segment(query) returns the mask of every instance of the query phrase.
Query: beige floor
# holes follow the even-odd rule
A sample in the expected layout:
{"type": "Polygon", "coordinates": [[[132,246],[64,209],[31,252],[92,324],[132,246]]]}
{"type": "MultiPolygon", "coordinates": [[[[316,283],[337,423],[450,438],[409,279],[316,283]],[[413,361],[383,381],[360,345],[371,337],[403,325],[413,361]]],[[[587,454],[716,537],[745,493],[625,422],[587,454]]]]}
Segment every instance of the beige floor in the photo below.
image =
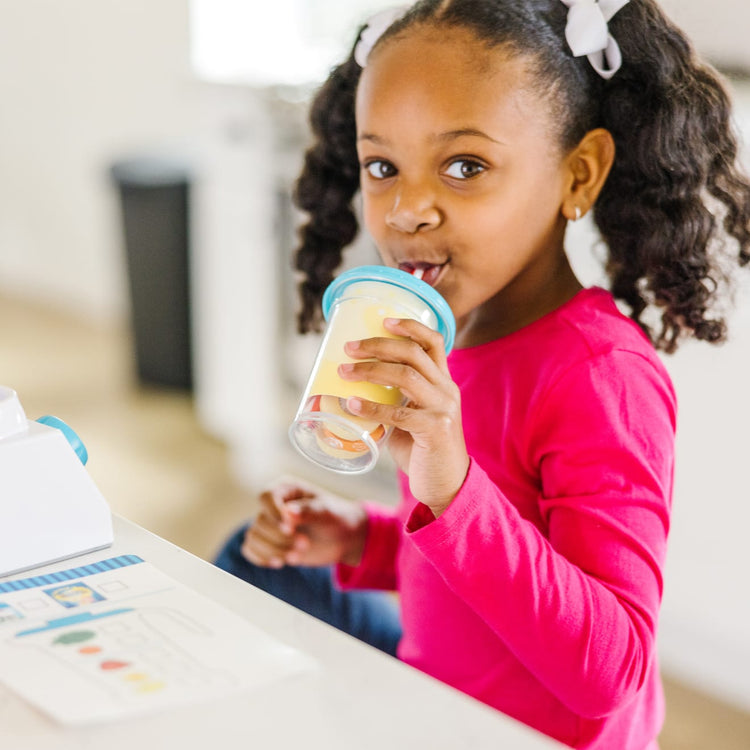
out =
{"type": "MultiPolygon", "coordinates": [[[[66,421],[81,436],[89,451],[88,469],[113,510],[203,558],[210,558],[228,531],[253,511],[253,493],[237,485],[230,473],[224,446],[200,430],[190,394],[137,385],[128,331],[65,317],[50,311],[0,297],[0,384],[15,388],[30,419],[50,412],[66,421]]],[[[748,750],[750,746],[750,716],[716,701],[687,686],[667,678],[668,717],[661,741],[661,750],[748,750]]]]}

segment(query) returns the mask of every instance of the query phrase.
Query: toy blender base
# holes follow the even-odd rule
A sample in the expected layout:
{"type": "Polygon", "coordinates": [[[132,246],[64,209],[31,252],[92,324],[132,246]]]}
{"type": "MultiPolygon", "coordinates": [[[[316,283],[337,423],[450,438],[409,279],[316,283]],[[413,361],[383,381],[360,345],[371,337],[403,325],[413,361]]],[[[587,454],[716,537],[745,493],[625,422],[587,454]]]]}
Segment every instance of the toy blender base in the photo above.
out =
{"type": "Polygon", "coordinates": [[[15,391],[0,385],[0,577],[107,547],[114,541],[110,508],[83,465],[85,450],[73,432],[58,420],[49,417],[46,424],[27,420],[15,391]]]}

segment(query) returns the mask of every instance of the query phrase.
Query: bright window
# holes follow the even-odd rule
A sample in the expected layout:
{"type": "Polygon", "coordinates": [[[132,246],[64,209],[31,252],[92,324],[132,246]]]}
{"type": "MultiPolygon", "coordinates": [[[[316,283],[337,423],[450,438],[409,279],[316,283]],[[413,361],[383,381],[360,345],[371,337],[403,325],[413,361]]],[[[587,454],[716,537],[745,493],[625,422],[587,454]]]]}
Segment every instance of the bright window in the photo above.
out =
{"type": "Polygon", "coordinates": [[[302,86],[318,83],[325,79],[331,67],[346,57],[358,28],[372,13],[395,4],[392,0],[190,0],[191,52],[193,70],[203,79],[227,83],[240,83],[258,86],[302,86]]]}

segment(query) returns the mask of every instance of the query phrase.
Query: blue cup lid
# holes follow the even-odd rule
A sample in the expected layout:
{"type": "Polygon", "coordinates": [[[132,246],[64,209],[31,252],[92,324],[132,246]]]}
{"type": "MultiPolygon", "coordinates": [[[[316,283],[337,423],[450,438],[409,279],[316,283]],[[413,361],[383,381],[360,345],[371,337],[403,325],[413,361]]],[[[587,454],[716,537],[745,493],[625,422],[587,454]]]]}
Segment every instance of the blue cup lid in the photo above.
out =
{"type": "Polygon", "coordinates": [[[334,279],[324,292],[322,306],[324,318],[328,320],[331,309],[347,287],[354,283],[366,281],[384,282],[409,291],[421,298],[431,309],[438,321],[438,330],[444,338],[446,354],[451,351],[455,338],[456,328],[454,316],[447,302],[435,289],[425,282],[402,270],[383,266],[361,266],[344,272],[334,279]]]}
{"type": "Polygon", "coordinates": [[[84,466],[88,459],[88,453],[85,446],[75,431],[71,428],[62,420],[56,417],[49,415],[45,415],[35,420],[36,422],[58,429],[62,432],[84,466]]]}

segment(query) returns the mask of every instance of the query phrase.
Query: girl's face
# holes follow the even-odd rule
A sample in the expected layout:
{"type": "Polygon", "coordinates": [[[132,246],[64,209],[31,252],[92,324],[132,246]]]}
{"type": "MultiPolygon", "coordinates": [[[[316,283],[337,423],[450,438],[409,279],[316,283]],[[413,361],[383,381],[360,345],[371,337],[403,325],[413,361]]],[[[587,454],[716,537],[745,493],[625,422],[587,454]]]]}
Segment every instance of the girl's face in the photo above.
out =
{"type": "Polygon", "coordinates": [[[407,269],[423,268],[423,278],[444,296],[457,318],[460,346],[482,343],[514,331],[558,306],[580,289],[562,249],[566,223],[560,208],[571,179],[564,155],[557,146],[552,109],[528,72],[523,58],[509,56],[502,48],[490,50],[467,30],[419,27],[385,43],[373,53],[361,77],[356,100],[357,145],[360,162],[364,220],[385,265],[407,269]]]}

